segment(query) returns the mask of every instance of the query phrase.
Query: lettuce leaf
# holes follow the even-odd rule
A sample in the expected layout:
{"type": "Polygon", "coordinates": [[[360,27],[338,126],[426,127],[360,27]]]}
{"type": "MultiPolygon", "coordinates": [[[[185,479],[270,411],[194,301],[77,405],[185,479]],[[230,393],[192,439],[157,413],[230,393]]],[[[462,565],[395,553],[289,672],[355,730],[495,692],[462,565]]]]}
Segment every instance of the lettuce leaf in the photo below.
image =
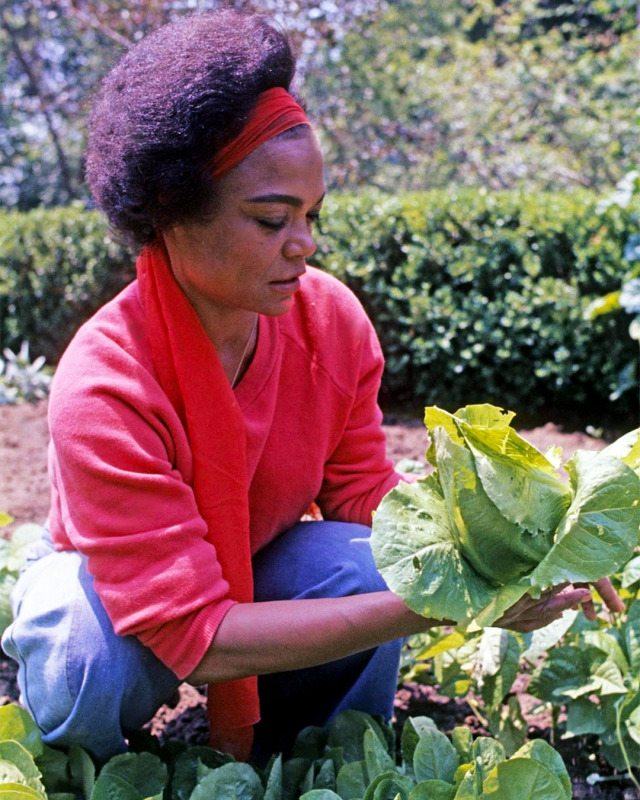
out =
{"type": "Polygon", "coordinates": [[[535,595],[547,587],[566,582],[591,582],[620,569],[631,557],[640,537],[640,428],[599,452],[580,451],[565,465],[571,484],[564,484],[554,464],[510,427],[514,415],[489,404],[468,406],[452,414],[434,406],[424,411],[431,441],[427,456],[435,470],[428,478],[411,485],[401,483],[384,498],[373,518],[372,547],[375,561],[389,588],[401,597],[412,610],[429,617],[452,620],[464,628],[491,625],[527,591],[535,595]]]}

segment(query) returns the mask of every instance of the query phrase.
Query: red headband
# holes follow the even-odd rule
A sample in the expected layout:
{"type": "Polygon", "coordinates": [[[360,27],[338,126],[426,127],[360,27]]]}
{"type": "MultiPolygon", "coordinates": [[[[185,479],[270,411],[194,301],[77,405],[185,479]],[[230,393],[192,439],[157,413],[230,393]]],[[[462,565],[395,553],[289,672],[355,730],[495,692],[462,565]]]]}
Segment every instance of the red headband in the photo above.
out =
{"type": "Polygon", "coordinates": [[[309,123],[304,111],[287,91],[279,86],[262,92],[246,124],[237,137],[230,142],[217,153],[212,162],[213,176],[218,179],[227,173],[260,145],[269,139],[297,125],[309,123]]]}

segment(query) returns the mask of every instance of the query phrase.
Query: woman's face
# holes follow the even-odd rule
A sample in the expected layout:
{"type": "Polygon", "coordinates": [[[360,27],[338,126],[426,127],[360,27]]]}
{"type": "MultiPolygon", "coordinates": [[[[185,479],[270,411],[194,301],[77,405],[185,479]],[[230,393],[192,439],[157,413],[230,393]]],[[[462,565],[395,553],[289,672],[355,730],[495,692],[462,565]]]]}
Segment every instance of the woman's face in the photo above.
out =
{"type": "Polygon", "coordinates": [[[315,250],[313,225],[318,216],[324,195],[323,160],[317,140],[309,128],[299,135],[273,138],[262,144],[219,182],[213,210],[207,221],[176,226],[164,234],[175,277],[202,320],[240,310],[278,316],[290,310],[293,296],[300,286],[299,278],[305,272],[306,260],[315,250]]]}

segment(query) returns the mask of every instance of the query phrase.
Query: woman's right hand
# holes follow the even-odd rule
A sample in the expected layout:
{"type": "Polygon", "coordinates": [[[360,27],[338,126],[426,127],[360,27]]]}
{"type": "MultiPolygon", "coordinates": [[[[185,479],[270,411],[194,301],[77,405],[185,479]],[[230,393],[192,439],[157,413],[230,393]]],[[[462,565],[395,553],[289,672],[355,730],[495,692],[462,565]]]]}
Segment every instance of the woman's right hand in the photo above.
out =
{"type": "Polygon", "coordinates": [[[494,625],[522,633],[526,633],[543,627],[560,618],[565,610],[576,609],[581,605],[588,606],[591,602],[591,591],[585,587],[574,587],[569,584],[564,584],[543,591],[537,599],[527,593],[509,609],[505,613],[494,625]]]}

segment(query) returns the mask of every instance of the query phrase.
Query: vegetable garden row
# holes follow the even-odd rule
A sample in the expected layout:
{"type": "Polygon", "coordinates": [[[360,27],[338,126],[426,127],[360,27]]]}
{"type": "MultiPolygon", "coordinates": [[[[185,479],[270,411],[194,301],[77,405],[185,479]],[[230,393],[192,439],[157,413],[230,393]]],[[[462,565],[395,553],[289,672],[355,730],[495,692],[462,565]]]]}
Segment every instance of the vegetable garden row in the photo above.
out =
{"type": "MultiPolygon", "coordinates": [[[[511,426],[512,416],[490,405],[464,407],[453,415],[435,407],[425,410],[431,445],[427,455],[434,471],[414,484],[402,484],[386,497],[375,516],[372,542],[377,563],[388,584],[419,614],[455,620],[456,625],[434,629],[407,642],[401,680],[438,686],[439,694],[467,699],[488,736],[460,725],[444,733],[428,716],[409,717],[401,730],[359,712],[346,712],[323,728],[302,730],[291,755],[275,757],[263,771],[208,748],[144,735],[132,742],[132,751],[99,766],[82,749],[56,750],[44,745],[31,717],[15,703],[0,709],[0,795],[54,800],[143,800],[148,797],[172,800],[297,800],[454,800],[524,798],[532,800],[570,800],[573,785],[556,748],[562,737],[581,737],[611,766],[611,797],[633,797],[640,769],[640,556],[636,555],[640,528],[640,428],[598,452],[578,452],[563,466],[560,452],[541,453],[519,436],[511,426]],[[593,581],[611,572],[626,604],[626,613],[614,616],[602,610],[595,622],[571,611],[547,628],[524,635],[491,626],[504,610],[526,591],[534,593],[561,582],[593,581]],[[531,735],[528,721],[535,712],[546,713],[552,724],[549,741],[531,735]],[[524,716],[514,684],[524,686],[537,705],[524,716]]],[[[0,550],[0,626],[11,620],[7,597],[32,541],[41,534],[38,525],[20,526],[0,550]]],[[[594,763],[593,781],[601,780],[594,763]]]]}

